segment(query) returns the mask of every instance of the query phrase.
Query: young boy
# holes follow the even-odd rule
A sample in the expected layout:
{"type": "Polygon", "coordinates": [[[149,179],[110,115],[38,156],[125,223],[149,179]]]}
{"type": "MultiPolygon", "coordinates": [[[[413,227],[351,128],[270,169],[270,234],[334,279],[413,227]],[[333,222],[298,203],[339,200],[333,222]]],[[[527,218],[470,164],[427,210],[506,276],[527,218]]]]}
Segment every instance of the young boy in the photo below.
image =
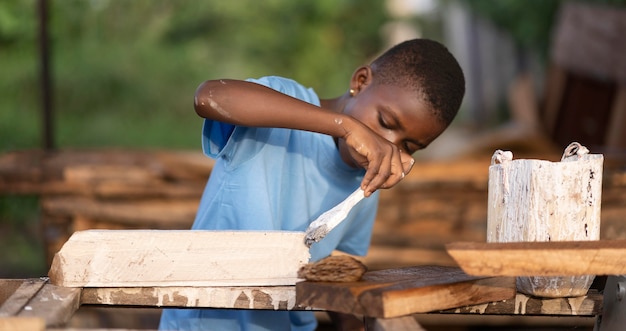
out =
{"type": "MultiPolygon", "coordinates": [[[[349,83],[348,92],[334,99],[319,99],[315,92],[289,79],[273,77],[245,81],[225,80],[207,81],[200,85],[195,94],[195,110],[204,120],[202,143],[204,153],[217,160],[202,198],[193,229],[287,230],[304,232],[311,221],[340,202],[360,186],[365,192],[366,198],[353,208],[346,219],[322,240],[311,247],[312,262],[327,256],[335,249],[361,257],[367,253],[378,201],[378,189],[394,187],[411,169],[414,162],[411,154],[429,145],[451,122],[459,109],[465,90],[463,73],[457,62],[444,46],[431,40],[417,39],[404,42],[390,49],[370,64],[356,69],[349,83]]],[[[166,310],[162,314],[160,329],[166,330],[315,330],[316,322],[312,312],[200,309],[166,310]]]]}

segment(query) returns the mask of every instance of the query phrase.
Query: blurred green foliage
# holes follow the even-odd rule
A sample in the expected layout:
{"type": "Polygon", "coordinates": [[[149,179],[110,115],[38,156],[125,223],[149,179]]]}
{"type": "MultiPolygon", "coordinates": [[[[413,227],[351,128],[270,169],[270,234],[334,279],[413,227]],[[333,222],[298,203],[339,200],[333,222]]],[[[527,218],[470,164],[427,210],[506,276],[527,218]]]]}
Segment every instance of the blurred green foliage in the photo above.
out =
{"type": "Polygon", "coordinates": [[[46,264],[42,238],[42,230],[39,225],[39,207],[38,198],[34,196],[26,196],[0,195],[0,278],[9,278],[38,277],[46,274],[46,264]]]}
{"type": "MultiPolygon", "coordinates": [[[[53,102],[55,114],[55,138],[59,147],[81,147],[118,146],[198,149],[201,122],[190,107],[194,90],[203,80],[228,77],[242,79],[267,75],[280,75],[293,78],[316,89],[321,96],[332,97],[342,93],[353,70],[364,63],[382,47],[380,27],[387,20],[384,2],[376,0],[331,0],[309,1],[273,0],[205,1],[141,0],[65,0],[50,2],[50,30],[52,45],[53,102]]],[[[9,0],[0,3],[0,136],[0,151],[40,147],[40,95],[38,79],[37,4],[36,0],[9,0]]]]}
{"type": "MultiPolygon", "coordinates": [[[[380,28],[387,20],[384,2],[376,0],[320,0],[312,1],[266,0],[209,1],[175,0],[47,0],[50,6],[49,27],[50,31],[55,141],[58,148],[126,147],[135,148],[175,148],[200,150],[201,120],[192,109],[193,94],[198,84],[207,79],[260,77],[266,75],[281,75],[295,79],[316,89],[321,96],[332,97],[343,93],[354,69],[369,60],[382,46],[380,28]]],[[[6,0],[0,2],[0,152],[42,147],[41,130],[37,0],[6,0]]],[[[39,205],[36,197],[20,196],[0,196],[0,278],[44,276],[46,270],[39,224],[39,205]]]]}

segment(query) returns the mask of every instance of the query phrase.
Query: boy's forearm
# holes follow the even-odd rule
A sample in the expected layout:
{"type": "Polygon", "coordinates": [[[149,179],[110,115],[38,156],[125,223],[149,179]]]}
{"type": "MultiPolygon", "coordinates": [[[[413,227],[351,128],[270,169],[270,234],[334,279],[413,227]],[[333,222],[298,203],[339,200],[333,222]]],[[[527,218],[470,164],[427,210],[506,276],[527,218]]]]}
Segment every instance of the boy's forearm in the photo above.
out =
{"type": "Polygon", "coordinates": [[[259,84],[244,81],[230,80],[207,81],[200,85],[195,94],[194,105],[197,114],[202,117],[223,122],[246,126],[267,127],[276,127],[289,128],[317,132],[337,137],[343,137],[347,131],[345,127],[355,120],[348,116],[321,108],[281,93],[259,84]]]}

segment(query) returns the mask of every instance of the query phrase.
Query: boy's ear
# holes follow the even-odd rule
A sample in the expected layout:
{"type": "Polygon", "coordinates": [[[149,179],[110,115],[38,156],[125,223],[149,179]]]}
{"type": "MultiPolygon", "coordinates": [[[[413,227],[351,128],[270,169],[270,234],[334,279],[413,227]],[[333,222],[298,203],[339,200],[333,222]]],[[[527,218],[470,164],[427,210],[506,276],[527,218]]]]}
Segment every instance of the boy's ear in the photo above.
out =
{"type": "Polygon", "coordinates": [[[372,71],[370,65],[365,65],[367,66],[362,66],[356,69],[352,76],[350,84],[350,90],[354,92],[353,96],[359,93],[362,89],[371,84],[372,80],[372,71]]]}

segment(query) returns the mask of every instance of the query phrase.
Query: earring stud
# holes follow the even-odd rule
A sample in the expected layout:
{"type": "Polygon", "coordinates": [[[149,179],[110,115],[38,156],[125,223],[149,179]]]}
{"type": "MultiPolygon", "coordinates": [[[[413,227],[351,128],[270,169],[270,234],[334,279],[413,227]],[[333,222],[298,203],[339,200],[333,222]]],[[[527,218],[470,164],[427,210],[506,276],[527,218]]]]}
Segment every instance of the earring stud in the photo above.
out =
{"type": "Polygon", "coordinates": [[[352,95],[352,98],[355,94],[355,90],[354,89],[350,89],[349,92],[351,97],[352,95]]]}

